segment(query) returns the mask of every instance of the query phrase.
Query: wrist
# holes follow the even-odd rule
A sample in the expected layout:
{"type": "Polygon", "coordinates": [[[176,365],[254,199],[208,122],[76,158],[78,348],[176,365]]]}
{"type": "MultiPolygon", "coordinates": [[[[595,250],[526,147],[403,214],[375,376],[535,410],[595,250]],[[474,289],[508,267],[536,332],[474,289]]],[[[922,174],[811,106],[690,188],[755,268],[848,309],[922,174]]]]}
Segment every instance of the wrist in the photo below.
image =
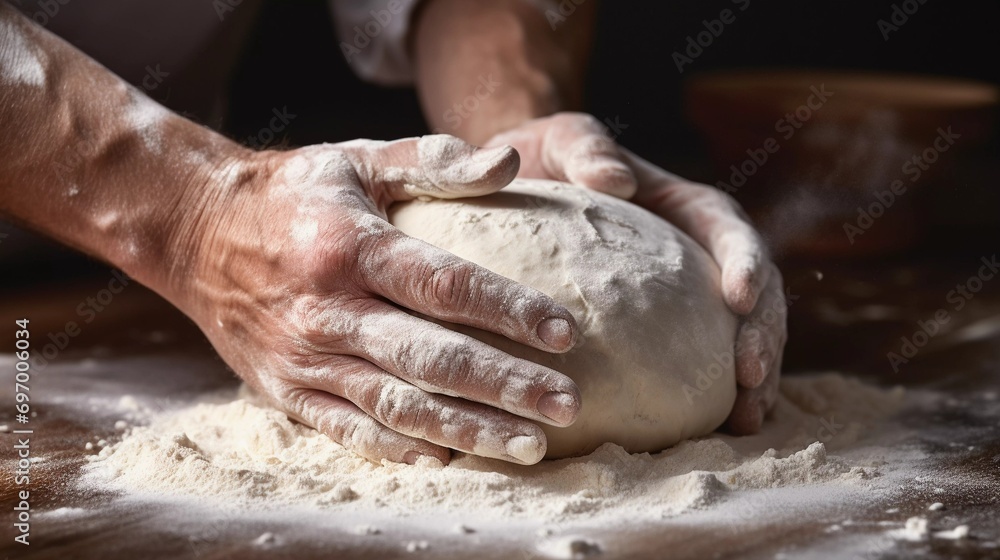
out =
{"type": "Polygon", "coordinates": [[[175,190],[150,219],[151,226],[148,230],[148,250],[142,251],[140,259],[123,259],[130,264],[121,266],[126,272],[170,301],[189,315],[197,311],[197,302],[191,296],[197,292],[194,288],[210,268],[207,264],[216,250],[216,241],[226,237],[234,227],[234,221],[243,215],[241,200],[247,192],[257,190],[264,168],[265,152],[256,152],[226,140],[227,146],[188,169],[188,173],[173,184],[175,190]]]}
{"type": "Polygon", "coordinates": [[[426,4],[417,20],[413,43],[417,87],[426,118],[434,132],[451,134],[477,145],[493,136],[529,120],[576,107],[577,84],[582,80],[582,68],[575,49],[564,42],[564,36],[553,33],[542,11],[522,0],[502,0],[497,2],[471,3],[458,0],[437,0],[426,4]]]}
{"type": "Polygon", "coordinates": [[[443,131],[458,136],[475,145],[483,145],[490,139],[499,134],[515,128],[530,120],[557,113],[563,105],[557,93],[554,83],[541,77],[533,77],[530,84],[521,84],[513,86],[506,94],[483,104],[477,111],[467,111],[468,116],[462,128],[456,132],[443,131]]]}

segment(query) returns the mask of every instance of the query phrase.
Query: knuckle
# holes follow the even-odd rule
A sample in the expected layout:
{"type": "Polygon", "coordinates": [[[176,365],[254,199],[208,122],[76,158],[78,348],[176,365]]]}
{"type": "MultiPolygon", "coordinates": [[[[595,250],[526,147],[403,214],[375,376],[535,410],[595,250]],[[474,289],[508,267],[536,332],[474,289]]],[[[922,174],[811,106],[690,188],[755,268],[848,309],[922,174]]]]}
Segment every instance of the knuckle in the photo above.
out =
{"type": "Polygon", "coordinates": [[[588,128],[596,130],[602,130],[606,129],[605,125],[592,115],[588,113],[576,112],[568,114],[578,122],[588,128]]]}
{"type": "Polygon", "coordinates": [[[302,297],[295,301],[284,315],[285,334],[276,342],[275,351],[288,360],[294,367],[314,367],[333,358],[331,352],[346,347],[349,340],[356,337],[358,328],[357,317],[376,302],[370,299],[362,298],[343,292],[329,295],[325,298],[313,297],[302,297]]]}
{"type": "Polygon", "coordinates": [[[332,280],[344,277],[344,272],[353,270],[363,253],[366,227],[359,219],[345,215],[342,207],[327,215],[300,219],[292,227],[292,237],[294,242],[284,259],[278,254],[272,260],[287,260],[290,266],[300,271],[305,279],[319,285],[328,285],[332,280]],[[298,237],[309,240],[301,243],[298,237]]]}
{"type": "Polygon", "coordinates": [[[343,414],[338,414],[335,418],[331,418],[330,424],[325,431],[336,441],[346,447],[363,455],[367,455],[367,440],[365,436],[369,431],[360,429],[360,422],[355,418],[349,419],[343,414]]]}
{"type": "Polygon", "coordinates": [[[700,183],[691,183],[692,190],[695,199],[702,200],[717,211],[738,217],[745,221],[748,221],[747,215],[742,206],[732,195],[723,191],[718,188],[700,183]]]}
{"type": "Polygon", "coordinates": [[[356,280],[362,285],[366,285],[371,289],[378,279],[392,274],[392,267],[397,260],[393,258],[403,252],[400,248],[403,235],[388,223],[373,215],[369,214],[360,218],[355,224],[356,232],[353,238],[353,246],[351,251],[353,259],[351,267],[355,274],[356,280]]]}
{"type": "Polygon", "coordinates": [[[375,400],[373,409],[375,418],[379,420],[382,424],[398,432],[420,437],[426,434],[426,407],[421,406],[421,398],[417,393],[418,389],[401,385],[395,385],[381,388],[375,400]]]}
{"type": "Polygon", "coordinates": [[[473,288],[474,271],[469,266],[442,266],[431,271],[424,285],[424,296],[427,300],[447,309],[456,310],[461,310],[474,303],[473,288]]]}
{"type": "Polygon", "coordinates": [[[570,160],[573,164],[581,166],[590,163],[595,156],[614,157],[618,154],[617,147],[611,139],[601,135],[592,134],[578,140],[573,146],[570,151],[570,160]]]}
{"type": "Polygon", "coordinates": [[[387,426],[392,427],[400,426],[400,419],[404,415],[405,403],[405,397],[397,387],[390,385],[372,387],[369,391],[369,397],[370,407],[374,417],[387,426]]]}
{"type": "Polygon", "coordinates": [[[285,407],[306,422],[313,425],[314,428],[321,429],[320,422],[321,415],[319,415],[314,403],[314,395],[312,390],[302,387],[296,387],[286,386],[277,396],[279,402],[283,403],[285,407]]]}
{"type": "Polygon", "coordinates": [[[363,455],[367,455],[368,438],[374,431],[367,429],[360,429],[363,416],[351,414],[342,411],[332,412],[326,414],[317,428],[333,440],[350,449],[363,455]]]}
{"type": "Polygon", "coordinates": [[[457,389],[469,386],[469,379],[474,373],[474,365],[476,361],[476,352],[468,341],[457,340],[458,334],[439,333],[447,338],[443,341],[438,341],[435,348],[429,352],[423,346],[416,348],[414,342],[409,345],[409,355],[413,378],[420,380],[429,386],[446,393],[454,394],[457,389]],[[447,340],[454,337],[456,340],[447,340]]]}
{"type": "Polygon", "coordinates": [[[393,350],[392,361],[397,364],[408,379],[419,387],[423,388],[446,389],[468,374],[473,362],[471,350],[462,350],[463,342],[450,340],[461,335],[446,330],[441,332],[434,330],[423,336],[411,337],[397,344],[393,350]]]}
{"type": "Polygon", "coordinates": [[[698,182],[690,183],[693,192],[699,197],[711,201],[713,201],[726,207],[737,207],[740,205],[732,195],[718,188],[698,182]]]}
{"type": "Polygon", "coordinates": [[[427,409],[422,405],[420,396],[416,393],[419,389],[399,388],[394,389],[381,403],[385,408],[384,424],[397,431],[406,434],[422,438],[426,435],[427,429],[426,421],[427,417],[427,409]]]}
{"type": "Polygon", "coordinates": [[[337,442],[358,452],[361,444],[357,418],[343,410],[324,407],[316,390],[304,387],[289,387],[282,396],[281,401],[292,411],[306,423],[337,442]]]}
{"type": "Polygon", "coordinates": [[[437,361],[445,370],[445,388],[450,388],[466,384],[468,379],[474,374],[475,353],[469,343],[449,344],[439,351],[437,361]]]}

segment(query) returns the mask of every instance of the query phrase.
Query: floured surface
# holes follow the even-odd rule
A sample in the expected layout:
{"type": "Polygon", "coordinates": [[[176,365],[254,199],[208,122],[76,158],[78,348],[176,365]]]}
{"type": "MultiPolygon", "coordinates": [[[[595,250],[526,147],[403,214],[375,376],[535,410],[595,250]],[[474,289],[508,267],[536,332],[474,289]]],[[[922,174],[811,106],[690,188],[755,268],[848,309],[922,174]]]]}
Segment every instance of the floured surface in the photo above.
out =
{"type": "MultiPolygon", "coordinates": [[[[380,512],[388,519],[409,515],[466,513],[482,521],[525,519],[544,523],[600,518],[620,520],[659,519],[710,506],[734,491],[804,485],[831,484],[864,487],[881,475],[885,463],[881,455],[850,460],[836,456],[835,450],[849,448],[903,402],[902,390],[883,391],[834,374],[819,376],[785,380],[775,416],[760,435],[742,438],[716,436],[683,443],[660,454],[630,454],[614,444],[606,444],[588,456],[525,467],[468,455],[458,455],[447,468],[432,459],[414,466],[384,462],[381,466],[364,460],[314,430],[288,420],[283,414],[231,394],[153,418],[148,426],[133,427],[120,442],[92,457],[83,482],[135,496],[201,501],[208,500],[251,506],[253,510],[281,509],[290,505],[322,509],[380,512]]],[[[131,400],[124,398],[121,406],[134,410],[131,400]]]]}
{"type": "MultiPolygon", "coordinates": [[[[798,400],[808,411],[807,423],[767,421],[768,438],[721,439],[743,456],[761,458],[768,446],[806,448],[809,441],[823,440],[835,472],[859,466],[875,477],[856,479],[840,475],[826,482],[792,482],[814,469],[785,471],[785,481],[772,488],[751,481],[772,479],[766,461],[758,461],[763,479],[749,475],[718,493],[694,492],[711,498],[671,516],[663,507],[638,512],[604,502],[604,508],[556,518],[521,514],[491,516],[471,498],[450,509],[442,505],[424,514],[365,507],[364,498],[325,506],[284,504],[276,500],[199,497],[184,492],[117,490],[83,476],[96,465],[87,459],[153,420],[158,411],[180,411],[224,390],[231,401],[237,383],[189,322],[140,286],[126,291],[56,361],[33,376],[32,507],[32,557],[173,559],[180,558],[419,558],[520,560],[575,557],[622,558],[987,558],[1000,556],[997,510],[1000,505],[1000,480],[996,469],[1000,438],[1000,339],[995,331],[985,339],[942,335],[901,373],[895,376],[876,346],[880,338],[898,346],[898,336],[913,329],[912,321],[930,316],[954,284],[955,271],[936,262],[901,273],[892,267],[869,280],[882,291],[843,296],[869,269],[827,269],[820,283],[813,274],[787,273],[792,294],[802,297],[792,307],[798,365],[805,347],[817,367],[840,365],[887,386],[906,384],[907,390],[901,413],[876,421],[857,414],[872,407],[859,400],[845,400],[858,408],[845,408],[833,387],[813,385],[818,398],[798,400]],[[845,312],[873,303],[909,310],[906,321],[893,323],[861,317],[842,331],[826,322],[817,306],[833,294],[845,312]],[[926,307],[912,307],[915,294],[927,297],[926,307]]],[[[57,331],[79,303],[107,281],[99,277],[94,284],[39,293],[35,300],[11,299],[11,319],[30,309],[34,336],[57,331]]],[[[972,307],[949,322],[949,333],[958,333],[1000,316],[1000,300],[983,290],[972,307]]],[[[0,370],[13,368],[12,355],[0,353],[0,370]]],[[[3,507],[16,506],[9,478],[3,507]]],[[[0,400],[12,403],[11,386],[0,385],[0,400]]],[[[3,463],[13,472],[10,453],[3,463]]],[[[571,492],[557,497],[567,503],[571,492]]]]}

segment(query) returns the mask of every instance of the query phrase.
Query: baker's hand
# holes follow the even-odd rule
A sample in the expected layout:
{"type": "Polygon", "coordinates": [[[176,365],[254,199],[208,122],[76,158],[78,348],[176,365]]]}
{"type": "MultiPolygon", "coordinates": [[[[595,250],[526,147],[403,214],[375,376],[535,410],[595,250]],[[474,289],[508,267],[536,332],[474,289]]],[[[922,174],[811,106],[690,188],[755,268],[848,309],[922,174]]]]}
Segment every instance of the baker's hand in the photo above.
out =
{"type": "Polygon", "coordinates": [[[237,178],[231,189],[218,193],[196,219],[178,224],[179,243],[196,253],[193,277],[173,279],[181,285],[171,293],[187,293],[178,305],[194,318],[229,365],[249,384],[284,411],[369,459],[413,463],[423,454],[447,463],[452,449],[529,465],[542,459],[546,449],[545,434],[531,420],[559,426],[572,424],[580,408],[580,395],[573,381],[560,373],[508,354],[408,312],[481,328],[544,351],[562,353],[574,346],[577,328],[572,315],[547,296],[406,235],[385,221],[389,204],[418,197],[450,198],[483,195],[499,190],[514,178],[519,156],[509,147],[478,149],[453,137],[441,135],[391,142],[360,141],[308,147],[286,152],[261,152],[216,171],[215,177],[237,178]]]}
{"type": "Polygon", "coordinates": [[[688,234],[711,254],[722,270],[722,294],[729,307],[742,318],[735,351],[738,394],[735,406],[727,422],[728,429],[737,434],[753,433],[759,430],[765,414],[776,401],[782,354],[787,335],[785,322],[786,308],[780,273],[768,257],[765,244],[733,198],[715,188],[689,182],[650,163],[615,143],[604,125],[589,115],[578,113],[560,113],[530,121],[493,137],[485,146],[512,145],[522,156],[519,176],[566,181],[634,201],[666,219],[688,234]]]}

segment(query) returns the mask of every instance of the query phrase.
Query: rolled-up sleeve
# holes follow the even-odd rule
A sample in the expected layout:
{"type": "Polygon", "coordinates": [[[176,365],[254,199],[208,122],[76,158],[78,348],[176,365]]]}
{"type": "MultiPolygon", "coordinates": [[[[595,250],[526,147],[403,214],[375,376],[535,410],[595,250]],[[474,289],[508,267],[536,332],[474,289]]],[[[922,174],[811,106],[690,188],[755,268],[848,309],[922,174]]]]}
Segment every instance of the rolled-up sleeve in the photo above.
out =
{"type": "Polygon", "coordinates": [[[330,0],[339,39],[340,50],[355,73],[365,80],[386,85],[410,85],[414,79],[413,65],[408,48],[408,36],[415,10],[421,0],[330,0]]]}

